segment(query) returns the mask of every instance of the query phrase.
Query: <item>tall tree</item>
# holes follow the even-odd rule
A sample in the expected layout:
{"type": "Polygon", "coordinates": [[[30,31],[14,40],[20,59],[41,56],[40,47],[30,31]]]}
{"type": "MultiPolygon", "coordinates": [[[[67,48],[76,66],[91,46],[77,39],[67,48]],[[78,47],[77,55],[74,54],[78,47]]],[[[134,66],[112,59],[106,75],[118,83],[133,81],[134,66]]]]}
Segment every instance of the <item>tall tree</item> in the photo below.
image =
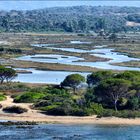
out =
{"type": "Polygon", "coordinates": [[[107,102],[111,103],[114,107],[114,108],[117,112],[117,108],[118,102],[121,98],[126,97],[128,96],[128,92],[130,85],[131,87],[131,82],[126,80],[121,79],[117,79],[113,78],[111,79],[109,79],[102,82],[95,88],[95,94],[96,96],[101,98],[102,102],[107,102]]]}
{"type": "Polygon", "coordinates": [[[93,73],[88,75],[87,78],[87,83],[89,87],[95,85],[97,85],[99,82],[108,78],[111,78],[113,75],[114,74],[110,71],[99,71],[97,72],[93,72],[93,73]]]}
{"type": "Polygon", "coordinates": [[[14,79],[17,75],[15,70],[11,68],[6,68],[6,73],[5,71],[6,75],[5,73],[5,79],[7,83],[14,79]]]}
{"type": "Polygon", "coordinates": [[[62,87],[69,87],[73,88],[74,93],[76,93],[76,90],[77,86],[84,82],[85,82],[85,77],[84,77],[79,74],[70,74],[72,75],[68,75],[61,84],[62,87]]]}
{"type": "Polygon", "coordinates": [[[14,69],[10,68],[5,68],[4,66],[0,66],[0,82],[2,85],[4,81],[9,82],[17,76],[16,71],[14,69]]]}

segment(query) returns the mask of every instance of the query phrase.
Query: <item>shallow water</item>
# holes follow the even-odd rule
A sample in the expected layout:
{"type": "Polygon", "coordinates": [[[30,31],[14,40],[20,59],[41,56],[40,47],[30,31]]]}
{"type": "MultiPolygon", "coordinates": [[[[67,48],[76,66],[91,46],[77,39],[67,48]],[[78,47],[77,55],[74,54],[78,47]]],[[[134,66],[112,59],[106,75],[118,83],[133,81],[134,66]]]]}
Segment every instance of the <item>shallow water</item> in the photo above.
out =
{"type": "Polygon", "coordinates": [[[64,48],[60,47],[62,48],[52,47],[44,47],[50,49],[59,50],[71,52],[83,53],[87,53],[91,51],[88,50],[85,50],[73,48],[64,48]]]}
{"type": "Polygon", "coordinates": [[[45,55],[41,54],[40,55],[39,54],[35,55],[32,55],[22,56],[16,59],[19,60],[30,61],[37,62],[52,63],[68,64],[72,64],[72,62],[80,60],[84,60],[85,59],[73,56],[60,55],[50,54],[43,54],[45,55]]]}
{"type": "Polygon", "coordinates": [[[78,41],[70,41],[70,44],[91,44],[91,42],[84,41],[80,41],[76,40],[78,41]]]}
{"type": "Polygon", "coordinates": [[[31,44],[31,46],[40,47],[45,47],[56,46],[61,45],[64,44],[62,45],[67,44],[65,45],[74,44],[78,44],[76,45],[85,44],[91,44],[91,42],[81,41],[71,41],[66,43],[62,43],[48,44],[31,44]]]}
{"type": "Polygon", "coordinates": [[[140,126],[122,126],[117,125],[113,126],[107,125],[73,125],[53,124],[39,124],[41,125],[32,126],[24,128],[18,128],[15,126],[0,126],[0,139],[3,140],[140,140],[140,135],[139,130],[140,132],[140,126]]]}
{"type": "Polygon", "coordinates": [[[89,73],[83,72],[73,72],[57,71],[47,71],[37,70],[30,68],[31,69],[26,69],[16,68],[16,70],[25,70],[33,72],[31,73],[25,73],[21,74],[23,73],[18,74],[18,76],[12,81],[16,81],[16,82],[18,81],[28,83],[40,83],[55,84],[60,84],[65,78],[67,76],[71,74],[79,73],[80,74],[86,77],[89,73]]]}
{"type": "MultiPolygon", "coordinates": [[[[112,59],[108,61],[92,62],[76,62],[79,60],[84,60],[84,58],[74,57],[75,56],[58,55],[51,54],[43,55],[33,55],[23,56],[15,59],[19,60],[32,61],[37,62],[52,63],[56,63],[65,64],[74,65],[87,66],[101,69],[105,69],[120,70],[140,70],[140,68],[120,66],[112,65],[110,64],[117,63],[132,61],[140,61],[140,59],[138,58],[133,58],[126,55],[115,52],[114,51],[113,53],[114,49],[105,48],[101,48],[102,46],[98,47],[97,47],[93,50],[86,50],[71,48],[57,48],[58,49],[63,51],[76,52],[86,53],[90,53],[90,55],[92,55],[103,58],[107,58],[112,59]],[[52,57],[50,59],[48,58],[44,59],[46,58],[44,57],[52,57]],[[42,58],[39,57],[43,57],[45,58],[40,59],[42,58]],[[52,58],[56,58],[57,59],[52,59],[52,58]]],[[[57,47],[50,47],[48,48],[55,49],[57,47]]]]}

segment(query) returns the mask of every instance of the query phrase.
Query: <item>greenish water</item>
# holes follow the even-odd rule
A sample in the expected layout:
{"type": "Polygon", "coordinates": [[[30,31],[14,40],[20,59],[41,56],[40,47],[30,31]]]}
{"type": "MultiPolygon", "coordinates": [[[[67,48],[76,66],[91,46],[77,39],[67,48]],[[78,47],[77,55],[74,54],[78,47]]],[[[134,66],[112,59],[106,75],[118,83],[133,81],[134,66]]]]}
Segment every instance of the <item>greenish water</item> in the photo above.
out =
{"type": "Polygon", "coordinates": [[[140,126],[126,126],[116,125],[112,126],[108,125],[72,125],[54,124],[42,124],[38,125],[26,127],[8,126],[0,126],[0,140],[140,140],[140,126]]]}

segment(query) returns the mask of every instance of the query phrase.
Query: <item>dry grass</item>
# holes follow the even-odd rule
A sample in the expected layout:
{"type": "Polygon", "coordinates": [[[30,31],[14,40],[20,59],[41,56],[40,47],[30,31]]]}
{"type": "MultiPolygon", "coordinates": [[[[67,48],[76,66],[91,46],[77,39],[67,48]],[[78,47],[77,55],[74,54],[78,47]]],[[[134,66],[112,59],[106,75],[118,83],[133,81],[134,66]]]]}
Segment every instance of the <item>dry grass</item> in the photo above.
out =
{"type": "Polygon", "coordinates": [[[130,62],[117,63],[115,63],[115,65],[124,66],[131,67],[135,67],[140,68],[140,61],[128,61],[130,62]]]}
{"type": "Polygon", "coordinates": [[[78,71],[87,72],[96,71],[100,69],[90,67],[82,66],[68,65],[64,64],[60,64],[54,63],[56,64],[50,63],[44,63],[32,62],[22,61],[14,60],[14,63],[10,62],[9,65],[13,66],[11,67],[27,68],[34,68],[42,70],[53,70],[60,71],[58,70],[65,71],[78,71]]]}
{"type": "Polygon", "coordinates": [[[138,44],[124,44],[110,45],[109,47],[115,48],[115,51],[122,53],[124,53],[131,57],[136,57],[140,58],[140,43],[138,44]]]}
{"type": "MultiPolygon", "coordinates": [[[[7,47],[14,48],[21,48],[23,52],[21,55],[36,54],[55,54],[70,55],[78,57],[81,57],[85,59],[84,61],[87,62],[103,61],[107,61],[109,59],[106,59],[89,55],[89,53],[81,54],[83,53],[78,53],[68,52],[64,51],[47,49],[43,48],[39,48],[31,47],[30,44],[35,43],[46,43],[51,44],[56,43],[60,43],[62,44],[57,47],[68,47],[72,48],[89,49],[94,49],[95,44],[96,45],[104,45],[109,44],[109,47],[114,48],[115,48],[115,51],[127,54],[128,55],[134,57],[139,57],[140,59],[140,41],[139,36],[133,35],[130,36],[126,34],[124,35],[128,37],[125,39],[119,39],[115,44],[117,45],[111,44],[113,43],[108,40],[100,37],[89,36],[87,35],[83,36],[79,36],[76,34],[67,34],[59,33],[61,34],[55,33],[50,34],[40,33],[14,33],[16,34],[8,33],[1,33],[0,36],[0,40],[2,40],[10,42],[10,45],[7,47]],[[92,44],[84,44],[80,45],[74,44],[66,44],[64,43],[68,43],[72,40],[77,40],[81,41],[92,42],[92,44]]],[[[13,61],[9,63],[8,64],[9,59],[15,57],[19,56],[19,55],[11,54],[3,54],[2,53],[1,58],[6,58],[7,60],[6,65],[7,65],[11,64],[12,66],[31,67],[31,66],[37,68],[53,70],[57,70],[82,71],[92,71],[97,70],[94,68],[78,66],[72,66],[60,64],[49,64],[30,62],[21,62],[13,61]]],[[[125,63],[119,65],[130,66],[139,66],[139,62],[131,62],[131,64],[125,63]]]]}

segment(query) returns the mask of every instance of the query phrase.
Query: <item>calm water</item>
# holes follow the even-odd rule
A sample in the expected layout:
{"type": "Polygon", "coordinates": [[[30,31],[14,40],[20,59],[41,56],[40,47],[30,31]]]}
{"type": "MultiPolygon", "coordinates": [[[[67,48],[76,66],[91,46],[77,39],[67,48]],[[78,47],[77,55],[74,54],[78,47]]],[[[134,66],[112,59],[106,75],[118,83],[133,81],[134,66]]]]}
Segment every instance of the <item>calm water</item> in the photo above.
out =
{"type": "Polygon", "coordinates": [[[71,74],[73,74],[77,73],[82,75],[86,77],[89,73],[83,72],[73,72],[57,71],[47,71],[37,70],[30,68],[31,69],[26,69],[16,68],[16,70],[27,70],[32,72],[33,73],[23,74],[25,73],[21,74],[22,73],[18,74],[18,76],[12,81],[18,81],[28,83],[41,83],[56,84],[60,84],[65,78],[67,76],[71,74]]]}
{"type": "Polygon", "coordinates": [[[91,42],[85,42],[87,41],[82,42],[84,41],[80,41],[76,40],[78,41],[71,41],[66,43],[62,43],[48,44],[31,44],[32,46],[39,47],[44,47],[57,46],[63,44],[63,45],[66,44],[66,45],[73,44],[78,44],[76,45],[85,44],[91,44],[91,42]]]}
{"type": "Polygon", "coordinates": [[[73,52],[90,53],[90,55],[91,55],[103,58],[107,58],[112,59],[108,61],[92,62],[77,62],[80,60],[84,60],[84,58],[75,57],[75,56],[58,55],[52,54],[38,55],[32,55],[22,56],[18,58],[15,59],[19,60],[30,61],[36,62],[51,63],[56,63],[72,65],[76,65],[92,67],[102,69],[120,70],[140,70],[140,68],[129,67],[121,66],[112,65],[112,64],[117,63],[132,61],[140,61],[140,59],[138,58],[133,58],[126,55],[115,52],[114,51],[113,53],[114,49],[104,48],[102,48],[104,46],[98,47],[97,47],[93,50],[86,50],[71,48],[62,48],[50,47],[48,48],[54,49],[58,49],[64,51],[73,52]]]}
{"type": "Polygon", "coordinates": [[[40,124],[42,125],[30,126],[30,128],[18,128],[15,126],[0,126],[0,139],[3,140],[140,140],[140,126],[115,126],[91,125],[72,125],[54,124],[40,124]]]}
{"type": "Polygon", "coordinates": [[[38,62],[49,63],[53,63],[68,64],[72,64],[74,61],[83,60],[85,59],[73,56],[60,55],[50,54],[35,54],[37,55],[32,55],[22,56],[16,59],[20,60],[29,61],[38,62]]]}

